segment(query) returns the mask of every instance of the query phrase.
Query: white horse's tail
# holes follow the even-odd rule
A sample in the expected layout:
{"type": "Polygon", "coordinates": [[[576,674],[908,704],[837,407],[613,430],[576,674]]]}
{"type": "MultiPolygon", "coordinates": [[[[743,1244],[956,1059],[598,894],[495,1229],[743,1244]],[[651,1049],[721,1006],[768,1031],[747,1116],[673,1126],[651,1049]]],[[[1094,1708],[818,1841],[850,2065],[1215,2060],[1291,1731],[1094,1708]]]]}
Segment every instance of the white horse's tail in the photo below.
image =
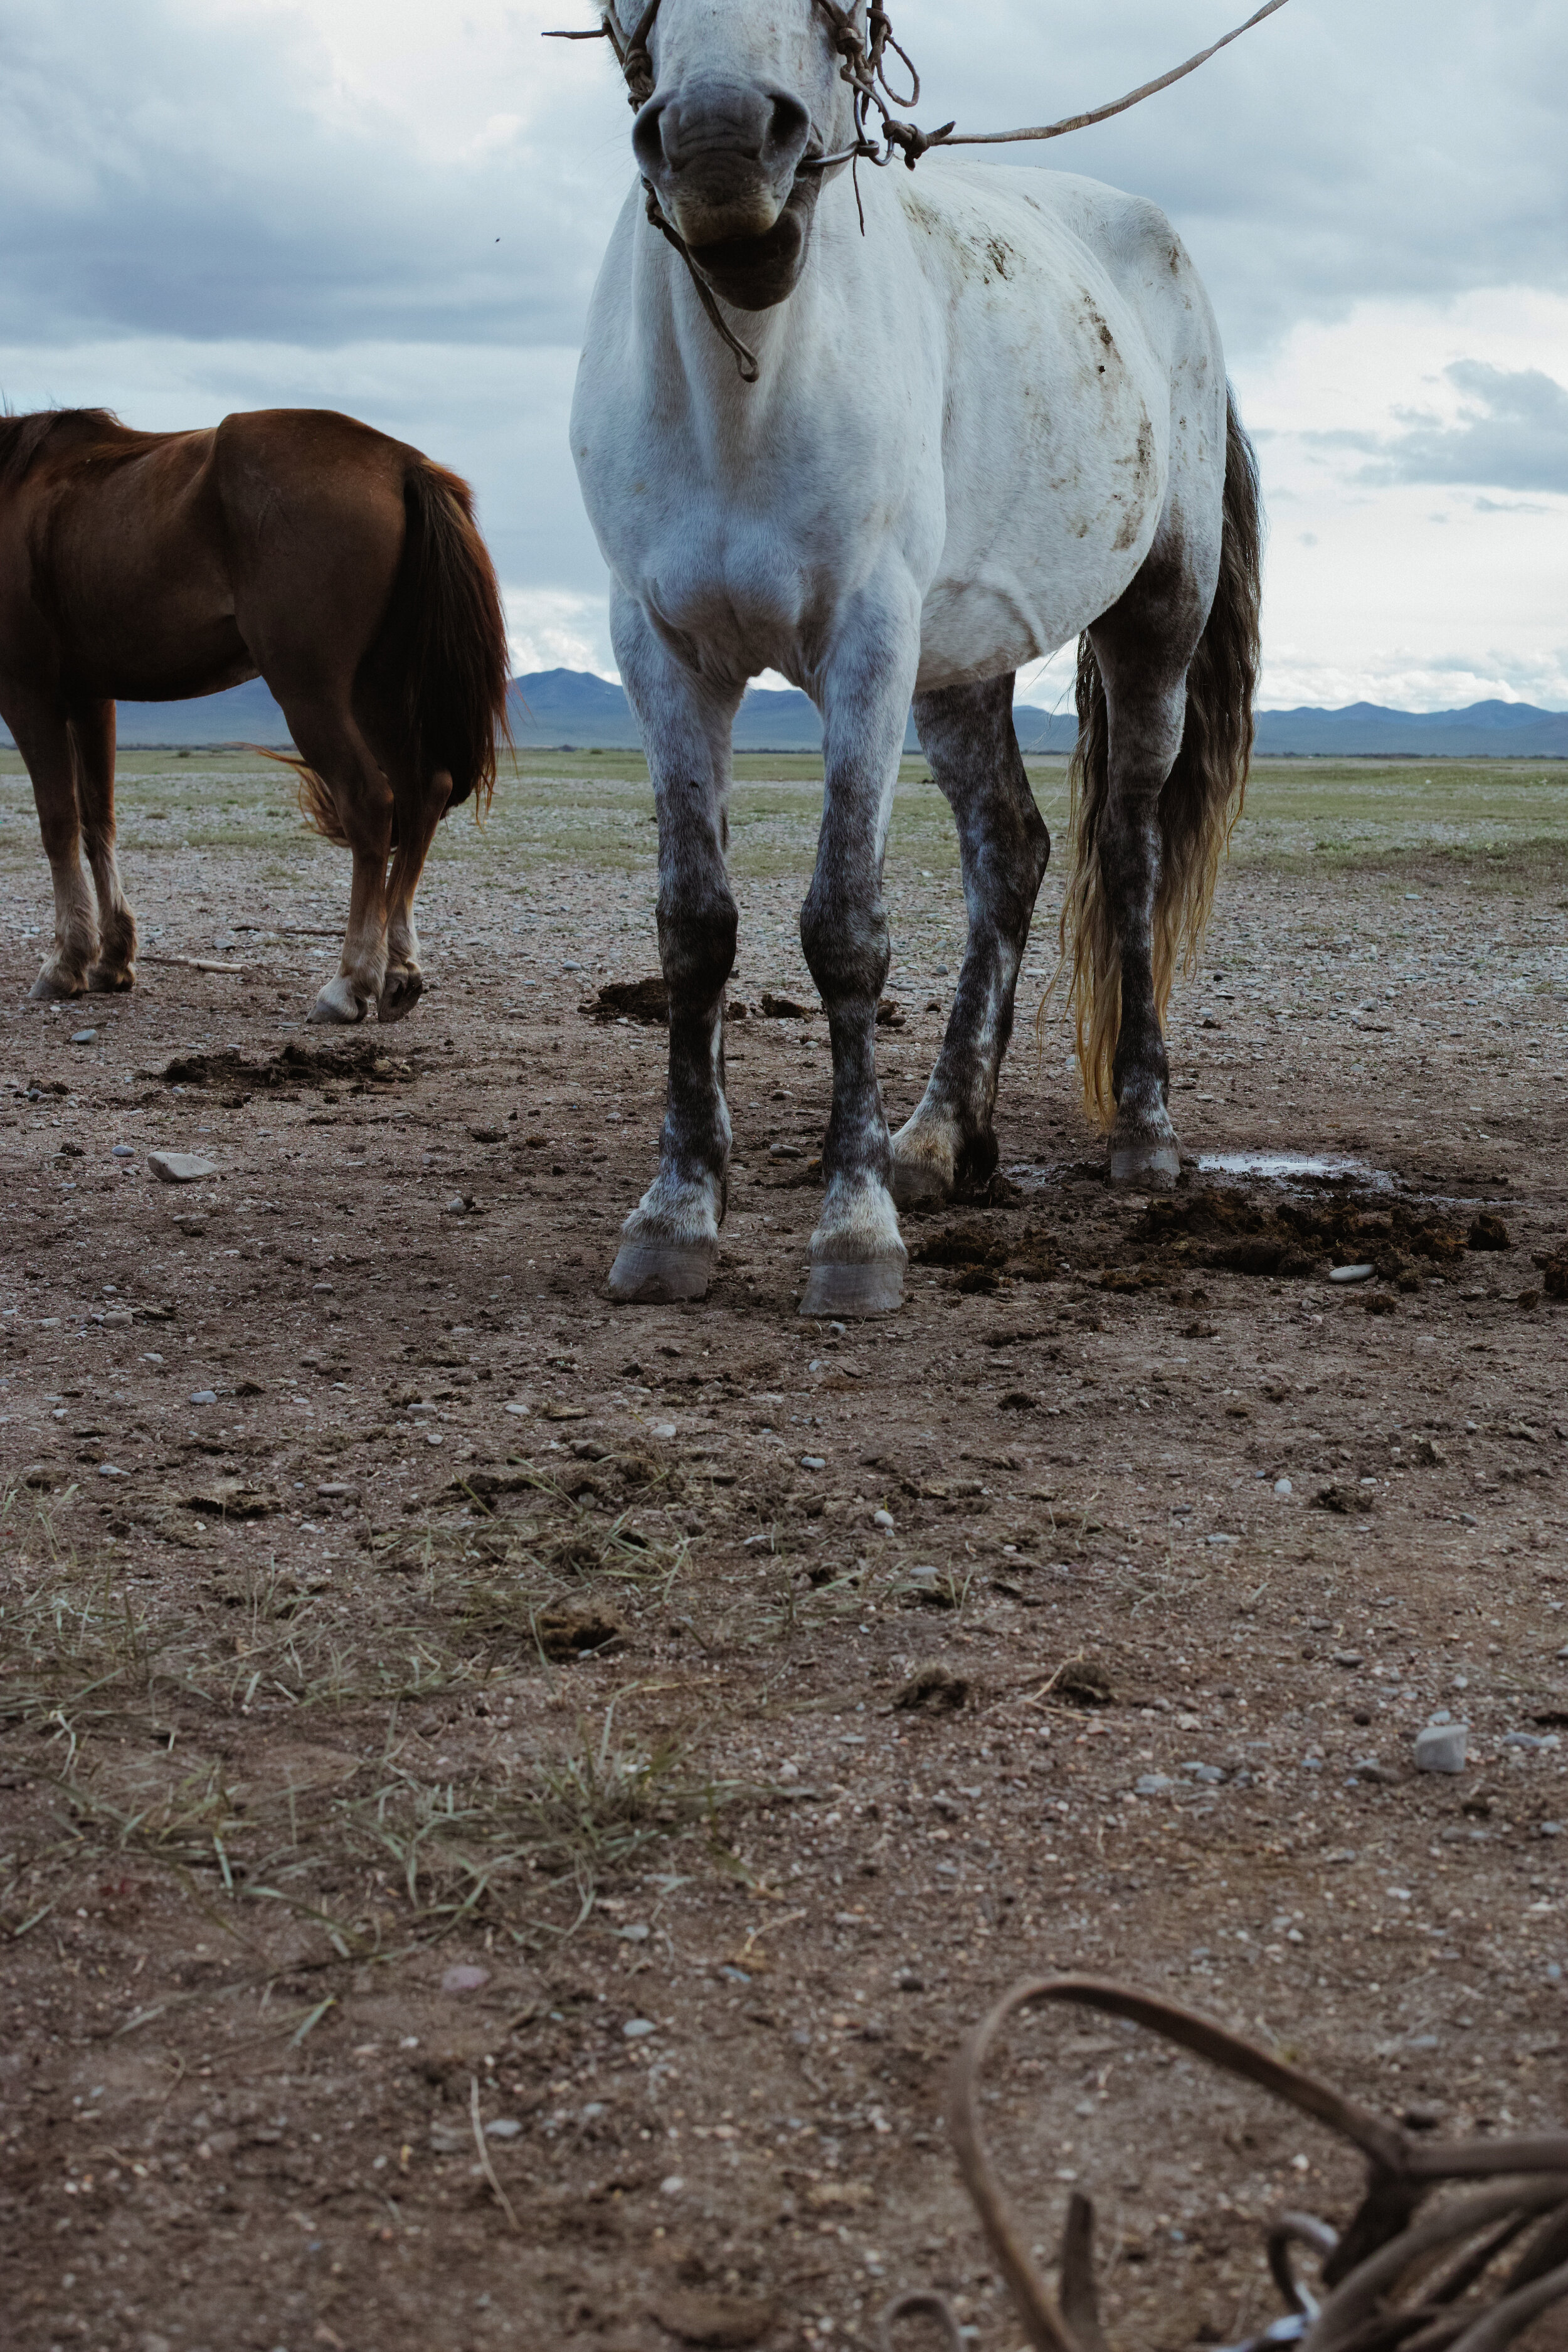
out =
{"type": "MultiPolygon", "coordinates": [[[[1229,393],[1220,572],[1215,598],[1188,674],[1185,723],[1181,751],[1158,801],[1162,870],[1152,922],[1155,1001],[1163,1022],[1177,966],[1191,972],[1209,913],[1220,856],[1241,814],[1253,740],[1252,702],[1258,672],[1262,524],[1260,488],[1255,455],[1229,393]]],[[[1078,741],[1068,772],[1075,857],[1061,919],[1062,952],[1071,961],[1071,996],[1086,1107],[1107,1128],[1115,1118],[1111,1066],[1121,1020],[1120,955],[1100,873],[1099,835],[1109,789],[1108,704],[1100,668],[1087,635],[1079,639],[1077,681],[1078,741]]]]}

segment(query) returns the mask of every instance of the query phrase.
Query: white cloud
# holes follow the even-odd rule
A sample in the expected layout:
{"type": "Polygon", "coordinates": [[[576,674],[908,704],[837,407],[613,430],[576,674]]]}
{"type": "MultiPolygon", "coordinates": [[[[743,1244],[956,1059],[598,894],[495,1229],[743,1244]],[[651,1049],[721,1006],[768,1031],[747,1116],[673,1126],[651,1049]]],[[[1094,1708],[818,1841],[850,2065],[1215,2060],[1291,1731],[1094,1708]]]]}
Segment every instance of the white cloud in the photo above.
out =
{"type": "Polygon", "coordinates": [[[556,590],[526,588],[503,590],[514,676],[560,667],[593,672],[613,680],[618,677],[609,642],[607,595],[582,595],[556,590]]]}
{"type": "MultiPolygon", "coordinates": [[[[628,111],[606,48],[541,42],[552,25],[590,22],[589,0],[467,0],[459,12],[407,0],[84,0],[61,8],[0,0],[0,387],[17,405],[102,402],[141,425],[206,422],[232,406],[342,404],[468,473],[529,645],[584,644],[604,667],[603,568],[576,499],[564,428],[575,345],[599,254],[631,179],[628,111]]],[[[1461,366],[1568,379],[1568,151],[1558,108],[1568,77],[1568,11],[1507,0],[1386,0],[1352,16],[1300,0],[1180,87],[1099,131],[1017,157],[1136,187],[1170,210],[1208,282],[1263,461],[1274,526],[1267,614],[1269,700],[1460,698],[1467,683],[1563,701],[1563,502],[1546,492],[1357,483],[1369,452],[1411,434],[1401,409],[1458,421],[1461,366]],[[1338,430],[1364,436],[1337,455],[1309,436],[1338,430]]],[[[1119,92],[1197,47],[1227,20],[1216,0],[894,0],[895,28],[924,78],[921,119],[988,129],[1039,120],[1119,92]]],[[[1070,658],[1020,686],[1031,702],[1070,707],[1070,658]]]]}

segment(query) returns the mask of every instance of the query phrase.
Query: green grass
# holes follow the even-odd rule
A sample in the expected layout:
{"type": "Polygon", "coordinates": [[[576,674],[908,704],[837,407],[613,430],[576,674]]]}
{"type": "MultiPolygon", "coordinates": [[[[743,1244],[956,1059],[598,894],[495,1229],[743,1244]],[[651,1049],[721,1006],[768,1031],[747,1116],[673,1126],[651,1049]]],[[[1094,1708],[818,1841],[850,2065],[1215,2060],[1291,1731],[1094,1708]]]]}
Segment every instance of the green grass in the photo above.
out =
{"type": "MultiPolygon", "coordinates": [[[[1504,761],[1467,762],[1260,761],[1232,847],[1237,861],[1290,871],[1387,867],[1392,880],[1428,867],[1539,887],[1568,873],[1568,767],[1504,761]]],[[[510,887],[566,866],[624,875],[650,871],[657,844],[645,762],[639,753],[525,751],[504,764],[493,810],[481,827],[466,808],[441,829],[432,857],[510,887]]],[[[342,856],[302,827],[287,772],[248,752],[126,751],[120,761],[121,838],[129,867],[169,846],[221,851],[256,860],[255,879],[338,878],[342,856]]],[[[820,813],[821,760],[805,755],[738,757],[731,810],[731,857],[737,876],[751,880],[810,870],[820,813]]],[[[902,762],[889,842],[890,868],[946,877],[957,868],[952,820],[922,760],[902,762]]],[[[36,871],[41,861],[29,785],[16,754],[0,752],[0,872],[36,871]]],[[[1038,803],[1059,845],[1067,829],[1066,761],[1053,756],[1027,763],[1038,803]]]]}

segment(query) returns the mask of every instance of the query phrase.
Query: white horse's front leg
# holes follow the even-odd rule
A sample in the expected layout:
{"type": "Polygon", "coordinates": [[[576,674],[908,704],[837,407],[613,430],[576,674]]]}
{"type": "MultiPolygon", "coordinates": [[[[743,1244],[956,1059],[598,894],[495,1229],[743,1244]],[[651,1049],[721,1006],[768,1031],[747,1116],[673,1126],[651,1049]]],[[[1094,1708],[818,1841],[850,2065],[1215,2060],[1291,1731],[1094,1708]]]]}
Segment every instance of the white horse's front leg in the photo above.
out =
{"type": "Polygon", "coordinates": [[[891,1311],[900,1304],[907,1257],[890,1191],[892,1152],[875,1068],[876,1013],[889,969],[889,947],[880,886],[886,837],[918,659],[918,608],[890,617],[885,606],[859,614],[825,667],[826,790],[817,861],[800,921],[804,952],[826,1009],[833,1052],[833,1102],[822,1161],[826,1192],[810,1246],[811,1272],[800,1311],[805,1315],[871,1315],[891,1311]]]}
{"type": "Polygon", "coordinates": [[[668,1082],[658,1173],[626,1223],[609,1279],[610,1297],[624,1303],[661,1303],[706,1296],[717,1266],[731,1134],[723,1086],[723,991],[735,958],[738,912],[726,873],[730,730],[739,694],[723,700],[668,653],[637,608],[617,599],[612,627],[624,682],[642,728],[655,793],[659,839],[658,943],[668,998],[668,1082]]]}

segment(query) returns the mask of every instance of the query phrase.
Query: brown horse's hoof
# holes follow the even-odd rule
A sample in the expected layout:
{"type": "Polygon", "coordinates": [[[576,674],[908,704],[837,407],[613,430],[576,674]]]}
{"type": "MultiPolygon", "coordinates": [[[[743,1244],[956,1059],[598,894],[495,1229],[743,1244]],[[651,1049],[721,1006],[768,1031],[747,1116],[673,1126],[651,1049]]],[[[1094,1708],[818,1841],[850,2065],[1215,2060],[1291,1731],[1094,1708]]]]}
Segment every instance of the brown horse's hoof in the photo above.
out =
{"type": "Polygon", "coordinates": [[[73,982],[46,966],[37,975],[27,993],[27,1002],[40,1003],[69,1000],[86,992],[86,982],[80,979],[73,982]]]}
{"type": "Polygon", "coordinates": [[[717,1242],[684,1244],[636,1241],[622,1244],[608,1279],[609,1295],[615,1302],[629,1304],[663,1304],[705,1298],[713,1278],[719,1255],[717,1242]]]}
{"type": "Polygon", "coordinates": [[[341,974],[321,991],[307,1018],[310,1025],[353,1025],[364,1021],[368,1010],[368,1003],[357,995],[353,983],[346,975],[341,974]]]}
{"type": "Polygon", "coordinates": [[[423,975],[417,969],[406,968],[388,971],[378,1003],[378,1019],[383,1024],[397,1022],[410,1014],[423,993],[425,985],[423,975]]]}
{"type": "Polygon", "coordinates": [[[109,993],[131,992],[136,984],[136,973],[134,966],[113,968],[95,964],[88,972],[88,987],[89,992],[109,993]]]}
{"type": "Polygon", "coordinates": [[[902,1302],[904,1263],[901,1259],[884,1259],[863,1264],[822,1263],[813,1265],[798,1311],[805,1318],[870,1317],[897,1311],[902,1302]]]}

